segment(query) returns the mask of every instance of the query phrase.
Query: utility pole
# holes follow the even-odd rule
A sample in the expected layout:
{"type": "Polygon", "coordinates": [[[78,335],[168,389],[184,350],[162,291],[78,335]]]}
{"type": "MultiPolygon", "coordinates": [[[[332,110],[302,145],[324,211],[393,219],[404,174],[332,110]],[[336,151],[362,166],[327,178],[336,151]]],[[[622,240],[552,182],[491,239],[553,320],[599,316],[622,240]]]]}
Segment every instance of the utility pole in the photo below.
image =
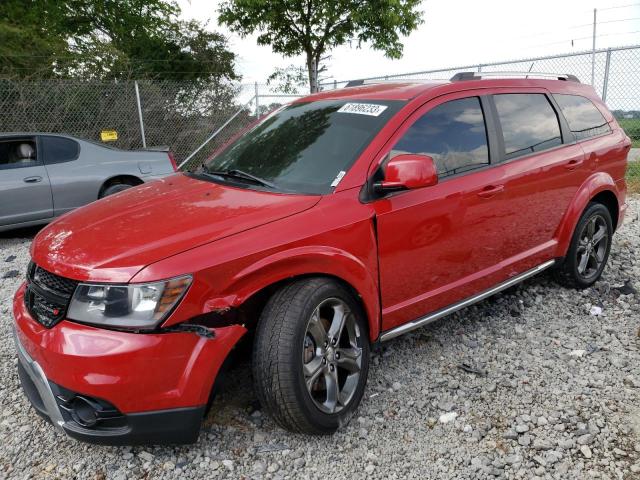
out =
{"type": "Polygon", "coordinates": [[[596,32],[597,14],[597,10],[598,9],[594,8],[593,15],[593,25],[592,48],[592,58],[591,81],[591,85],[594,86],[595,70],[595,62],[596,40],[596,32]]]}

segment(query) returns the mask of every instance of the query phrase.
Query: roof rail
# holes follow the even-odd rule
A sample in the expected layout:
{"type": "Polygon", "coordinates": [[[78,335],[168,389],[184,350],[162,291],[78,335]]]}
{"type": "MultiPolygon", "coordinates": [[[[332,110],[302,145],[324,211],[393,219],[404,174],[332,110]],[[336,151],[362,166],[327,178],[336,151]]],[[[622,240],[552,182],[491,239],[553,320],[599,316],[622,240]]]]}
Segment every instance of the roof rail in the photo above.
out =
{"type": "Polygon", "coordinates": [[[383,79],[367,79],[351,80],[347,82],[343,88],[356,87],[356,86],[371,85],[395,83],[405,83],[418,84],[438,82],[447,82],[447,79],[426,79],[404,78],[387,78],[383,79]]]}
{"type": "Polygon", "coordinates": [[[538,72],[479,72],[470,71],[466,72],[459,72],[450,78],[450,82],[473,80],[479,80],[485,78],[501,78],[510,77],[546,79],[551,79],[576,82],[581,83],[577,77],[571,74],[546,73],[538,72]]]}

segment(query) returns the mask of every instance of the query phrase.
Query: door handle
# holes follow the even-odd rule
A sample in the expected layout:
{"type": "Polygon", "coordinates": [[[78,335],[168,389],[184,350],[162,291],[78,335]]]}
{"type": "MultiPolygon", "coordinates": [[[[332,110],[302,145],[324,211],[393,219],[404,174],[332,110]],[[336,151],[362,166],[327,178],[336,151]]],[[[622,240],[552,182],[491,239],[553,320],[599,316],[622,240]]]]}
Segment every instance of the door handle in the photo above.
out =
{"type": "Polygon", "coordinates": [[[43,181],[41,176],[30,176],[32,177],[27,177],[22,180],[26,183],[35,183],[43,181]]]}
{"type": "Polygon", "coordinates": [[[477,193],[478,196],[484,198],[490,198],[504,190],[504,185],[490,185],[485,187],[481,190],[481,191],[477,193]]]}
{"type": "Polygon", "coordinates": [[[583,160],[578,160],[574,159],[565,164],[565,168],[568,170],[573,170],[579,167],[583,162],[583,160]]]}

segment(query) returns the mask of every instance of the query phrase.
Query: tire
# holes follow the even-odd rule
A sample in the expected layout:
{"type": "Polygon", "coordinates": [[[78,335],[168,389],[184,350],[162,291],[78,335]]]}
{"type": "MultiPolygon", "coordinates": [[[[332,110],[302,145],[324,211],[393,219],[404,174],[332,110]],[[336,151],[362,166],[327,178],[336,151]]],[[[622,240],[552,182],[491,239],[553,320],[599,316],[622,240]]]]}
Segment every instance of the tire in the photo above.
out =
{"type": "Polygon", "coordinates": [[[119,184],[114,184],[104,189],[101,193],[99,197],[100,199],[120,192],[128,189],[133,187],[135,185],[133,185],[126,183],[117,183],[119,184]]]}
{"type": "Polygon", "coordinates": [[[257,396],[262,406],[280,426],[294,432],[313,434],[330,434],[349,421],[360,402],[366,385],[369,363],[368,329],[364,314],[359,304],[347,290],[331,279],[313,278],[293,282],[283,287],[270,298],[260,317],[254,342],[253,363],[253,376],[257,396]],[[338,341],[335,345],[330,341],[326,344],[319,339],[336,337],[338,341]],[[330,336],[337,328],[342,317],[343,328],[339,334],[330,336]]]}
{"type": "Polygon", "coordinates": [[[600,277],[606,265],[612,244],[613,230],[611,215],[607,207],[599,203],[589,203],[582,215],[575,229],[567,255],[559,269],[557,277],[561,283],[570,287],[581,289],[587,288],[595,283],[600,277]]]}

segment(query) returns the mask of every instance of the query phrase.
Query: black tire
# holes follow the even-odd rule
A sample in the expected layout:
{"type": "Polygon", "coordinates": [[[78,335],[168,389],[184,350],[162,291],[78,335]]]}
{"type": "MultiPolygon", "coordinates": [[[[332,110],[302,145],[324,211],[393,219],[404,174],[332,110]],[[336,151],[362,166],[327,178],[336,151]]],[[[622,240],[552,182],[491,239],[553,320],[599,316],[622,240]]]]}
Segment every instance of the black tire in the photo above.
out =
{"type": "Polygon", "coordinates": [[[606,265],[612,244],[613,230],[611,215],[607,207],[602,204],[593,202],[588,204],[576,226],[567,255],[558,270],[557,280],[567,286],[580,289],[587,288],[595,283],[600,277],[606,265]],[[595,243],[595,232],[603,231],[603,239],[595,243]],[[588,228],[594,224],[594,233],[589,237],[588,228]],[[585,258],[587,254],[586,267],[581,262],[585,258]]]}
{"type": "Polygon", "coordinates": [[[120,192],[128,189],[133,187],[134,185],[127,183],[117,183],[110,186],[106,188],[100,193],[99,198],[103,198],[120,192]]]}
{"type": "Polygon", "coordinates": [[[314,434],[330,434],[349,421],[360,402],[366,385],[369,363],[369,347],[367,321],[360,305],[346,289],[333,280],[324,278],[312,278],[292,282],[279,290],[270,298],[261,315],[257,328],[253,356],[253,376],[257,396],[262,406],[280,426],[294,432],[314,434]],[[319,331],[314,325],[329,324],[327,339],[331,332],[332,321],[319,320],[321,316],[328,317],[320,308],[339,308],[352,313],[344,315],[345,321],[336,346],[328,353],[332,343],[321,345],[313,339],[319,331]],[[334,406],[334,412],[330,413],[329,386],[334,380],[336,386],[336,400],[343,394],[349,397],[343,406],[338,399],[334,406]],[[346,351],[360,351],[358,378],[352,377],[354,356],[346,351]],[[323,369],[313,380],[314,375],[305,376],[305,369],[319,361],[318,369],[323,369]],[[360,335],[359,340],[352,343],[348,337],[357,330],[360,335]],[[327,399],[320,405],[319,396],[323,396],[327,399]],[[325,392],[320,388],[321,374],[325,392]],[[350,363],[349,370],[343,364],[350,363]],[[312,386],[307,388],[307,380],[312,386]],[[352,348],[356,343],[359,348],[352,348]]]}

